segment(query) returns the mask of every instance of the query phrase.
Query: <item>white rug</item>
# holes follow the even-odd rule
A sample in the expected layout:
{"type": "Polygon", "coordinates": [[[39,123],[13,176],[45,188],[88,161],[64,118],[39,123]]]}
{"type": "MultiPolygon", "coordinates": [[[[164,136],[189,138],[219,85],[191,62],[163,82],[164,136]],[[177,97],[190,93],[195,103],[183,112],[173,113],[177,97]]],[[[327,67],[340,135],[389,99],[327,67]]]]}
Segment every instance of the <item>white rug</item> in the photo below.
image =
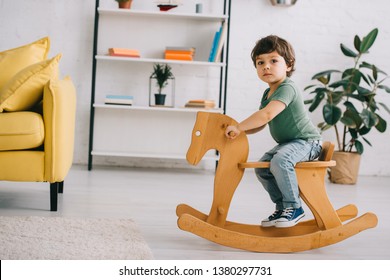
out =
{"type": "Polygon", "coordinates": [[[153,259],[152,252],[141,235],[135,222],[129,219],[92,219],[53,217],[0,217],[0,260],[7,260],[110,260],[130,260],[153,259]]]}

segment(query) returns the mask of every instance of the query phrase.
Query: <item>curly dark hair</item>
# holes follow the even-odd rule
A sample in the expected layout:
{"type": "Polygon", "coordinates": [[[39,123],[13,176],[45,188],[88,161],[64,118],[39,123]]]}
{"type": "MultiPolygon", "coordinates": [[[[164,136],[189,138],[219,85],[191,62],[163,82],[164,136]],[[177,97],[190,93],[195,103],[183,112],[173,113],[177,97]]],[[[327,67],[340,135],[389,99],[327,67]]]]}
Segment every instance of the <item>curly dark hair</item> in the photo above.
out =
{"type": "Polygon", "coordinates": [[[256,67],[256,60],[259,55],[264,54],[270,53],[276,51],[279,55],[283,57],[288,67],[291,67],[291,70],[286,73],[289,78],[295,70],[294,65],[295,67],[295,53],[293,47],[285,40],[275,35],[270,35],[257,41],[256,44],[251,53],[251,57],[255,67],[256,67]]]}

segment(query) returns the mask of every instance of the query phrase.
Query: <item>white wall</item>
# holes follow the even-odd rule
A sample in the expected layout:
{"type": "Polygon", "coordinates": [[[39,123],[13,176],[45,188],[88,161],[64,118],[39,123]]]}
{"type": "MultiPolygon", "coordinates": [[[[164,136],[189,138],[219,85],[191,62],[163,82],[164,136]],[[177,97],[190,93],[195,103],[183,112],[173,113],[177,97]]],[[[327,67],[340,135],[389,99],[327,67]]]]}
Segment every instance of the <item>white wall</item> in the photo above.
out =
{"type": "MultiPolygon", "coordinates": [[[[284,8],[272,6],[269,0],[232,0],[227,114],[240,121],[257,109],[260,96],[265,87],[258,79],[250,59],[250,52],[257,39],[270,34],[275,34],[285,38],[293,44],[297,57],[296,71],[292,77],[301,89],[311,83],[310,78],[314,73],[331,68],[342,69],[351,63],[344,58],[339,49],[339,44],[344,43],[352,47],[352,42],[354,35],[364,36],[375,27],[379,27],[379,35],[366,60],[376,64],[382,69],[390,73],[390,20],[387,14],[390,9],[390,2],[386,0],[369,1],[365,0],[305,0],[299,0],[294,7],[284,8]]],[[[64,54],[59,66],[63,75],[71,75],[75,83],[78,96],[76,141],[74,159],[76,163],[86,163],[88,150],[89,115],[94,11],[95,1],[91,0],[0,0],[0,51],[30,42],[45,36],[51,36],[51,57],[60,52],[64,54]]],[[[373,145],[372,149],[367,146],[361,164],[361,175],[383,175],[390,176],[390,162],[389,129],[384,134],[373,133],[368,136],[373,145]]],[[[250,158],[257,158],[274,144],[268,132],[250,136],[250,158]]],[[[152,7],[154,0],[133,0],[133,8],[152,7]]],[[[195,3],[206,1],[183,0],[184,4],[193,7],[195,3]]],[[[390,94],[382,93],[384,102],[390,106],[390,94]]],[[[106,5],[115,7],[116,3],[112,0],[106,0],[106,5]]],[[[332,133],[325,133],[324,138],[334,140],[332,133]]],[[[204,12],[214,8],[205,4],[204,12]]],[[[319,119],[319,115],[311,115],[316,123],[319,119]]],[[[385,118],[390,122],[390,114],[384,113],[385,118]]]]}

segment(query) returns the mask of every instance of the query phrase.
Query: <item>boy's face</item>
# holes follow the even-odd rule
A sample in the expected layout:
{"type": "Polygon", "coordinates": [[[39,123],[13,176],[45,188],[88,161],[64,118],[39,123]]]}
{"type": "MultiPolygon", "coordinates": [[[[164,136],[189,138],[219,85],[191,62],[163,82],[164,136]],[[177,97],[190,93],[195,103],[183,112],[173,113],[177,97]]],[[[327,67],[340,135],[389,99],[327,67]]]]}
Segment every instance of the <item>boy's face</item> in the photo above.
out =
{"type": "Polygon", "coordinates": [[[270,86],[274,84],[278,84],[282,82],[286,78],[287,74],[291,69],[286,63],[283,57],[278,54],[275,50],[274,52],[259,55],[256,59],[256,66],[258,77],[263,81],[269,84],[270,86]]]}

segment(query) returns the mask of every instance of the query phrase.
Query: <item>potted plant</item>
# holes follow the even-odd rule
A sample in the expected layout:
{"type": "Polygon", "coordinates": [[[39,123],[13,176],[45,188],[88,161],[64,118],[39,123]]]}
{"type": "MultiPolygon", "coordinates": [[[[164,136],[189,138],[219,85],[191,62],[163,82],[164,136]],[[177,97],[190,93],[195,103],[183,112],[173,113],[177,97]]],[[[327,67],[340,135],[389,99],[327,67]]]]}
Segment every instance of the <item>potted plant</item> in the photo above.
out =
{"type": "Polygon", "coordinates": [[[370,142],[367,138],[368,133],[374,129],[382,133],[386,130],[387,124],[380,114],[380,106],[390,114],[390,110],[386,105],[378,100],[379,94],[385,92],[390,93],[390,88],[382,83],[388,78],[386,73],[374,65],[368,62],[362,61],[362,57],[366,54],[374,43],[378,33],[378,29],[374,29],[361,39],[355,34],[354,43],[355,51],[340,43],[341,50],[344,55],[353,59],[353,67],[342,71],[336,70],[328,70],[317,73],[312,78],[312,80],[317,80],[320,84],[311,85],[305,88],[305,90],[310,90],[313,97],[305,101],[306,104],[310,104],[309,111],[312,112],[318,108],[322,108],[323,121],[317,125],[323,131],[333,128],[336,136],[338,151],[335,152],[333,158],[337,161],[337,166],[330,169],[330,174],[329,178],[331,182],[342,184],[356,184],[361,154],[364,152],[363,142],[371,146],[370,142]],[[331,81],[334,77],[335,81],[331,81]]]}
{"type": "Polygon", "coordinates": [[[119,3],[118,4],[119,8],[128,9],[130,9],[131,8],[132,0],[114,0],[119,3]]]}
{"type": "Polygon", "coordinates": [[[158,93],[154,93],[155,99],[155,105],[164,105],[165,103],[166,94],[161,93],[163,90],[168,84],[169,79],[173,79],[174,77],[171,68],[168,64],[155,64],[154,67],[152,74],[150,78],[151,79],[155,79],[156,81],[156,85],[158,89],[158,93]]]}

